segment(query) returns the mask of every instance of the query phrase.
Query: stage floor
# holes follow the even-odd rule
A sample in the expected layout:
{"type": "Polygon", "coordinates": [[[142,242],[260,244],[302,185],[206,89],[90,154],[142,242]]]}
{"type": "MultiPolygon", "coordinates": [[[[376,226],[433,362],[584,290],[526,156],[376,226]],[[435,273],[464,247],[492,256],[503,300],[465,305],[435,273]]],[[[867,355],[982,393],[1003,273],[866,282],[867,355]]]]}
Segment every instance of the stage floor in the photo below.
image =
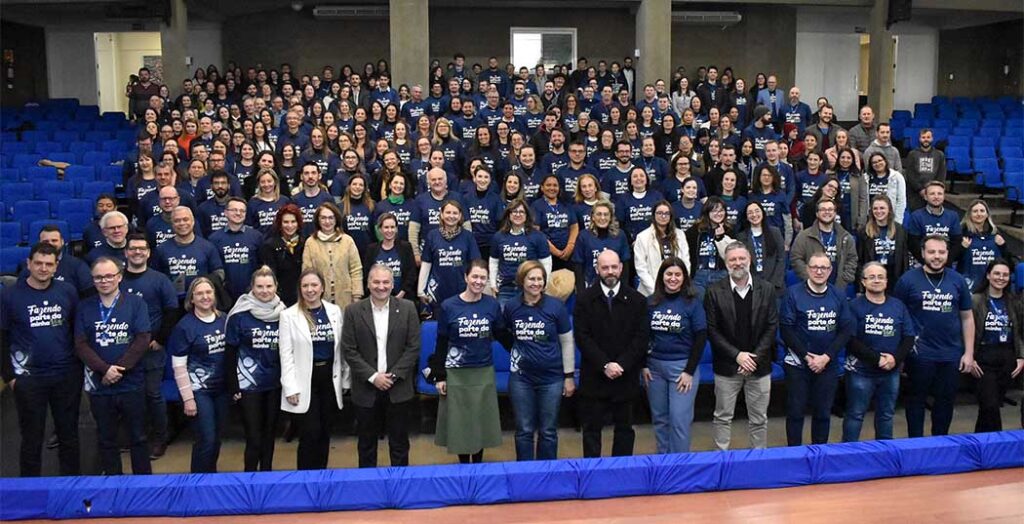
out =
{"type": "Polygon", "coordinates": [[[677,523],[681,522],[758,523],[790,522],[839,524],[844,523],[952,523],[957,522],[1024,523],[1024,469],[1011,469],[949,475],[895,478],[853,483],[820,485],[779,489],[734,491],[665,496],[478,506],[464,506],[425,510],[316,513],[278,515],[172,518],[90,519],[92,523],[140,523],[151,524],[184,522],[226,524],[230,523],[263,524],[286,522],[291,524],[320,523],[356,523],[419,524],[463,522],[484,522],[488,524],[557,522],[565,524],[580,523],[677,523]]]}

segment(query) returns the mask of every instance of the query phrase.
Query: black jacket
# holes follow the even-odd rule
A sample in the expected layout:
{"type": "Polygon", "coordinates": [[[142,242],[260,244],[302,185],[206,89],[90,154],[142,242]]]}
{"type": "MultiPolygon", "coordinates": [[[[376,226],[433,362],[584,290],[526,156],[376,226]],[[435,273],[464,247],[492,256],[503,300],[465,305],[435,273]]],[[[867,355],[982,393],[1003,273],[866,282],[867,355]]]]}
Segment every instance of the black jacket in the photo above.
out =
{"type": "Polygon", "coordinates": [[[755,376],[761,377],[771,373],[771,365],[776,353],[776,335],[779,325],[777,296],[773,286],[762,279],[752,276],[752,311],[751,318],[740,321],[736,316],[730,278],[725,278],[709,286],[705,295],[705,307],[708,329],[708,337],[711,343],[713,358],[713,367],[715,375],[735,376],[740,368],[735,359],[741,350],[755,353],[757,365],[755,376]],[[750,330],[756,345],[752,348],[737,348],[736,333],[741,330],[750,330]]]}
{"type": "Polygon", "coordinates": [[[273,269],[278,281],[278,295],[287,306],[293,305],[297,302],[299,277],[302,270],[303,247],[306,240],[301,238],[293,253],[289,253],[280,235],[272,234],[261,245],[259,253],[261,262],[273,269]]]}
{"type": "MultiPolygon", "coordinates": [[[[416,267],[415,258],[411,245],[407,240],[396,239],[396,247],[400,259],[402,280],[400,289],[395,289],[392,294],[396,294],[401,291],[405,291],[404,299],[415,300],[416,296],[416,288],[418,276],[418,268],[416,267]]],[[[362,261],[364,281],[364,288],[368,289],[369,268],[374,264],[374,261],[379,253],[380,247],[379,243],[372,243],[365,249],[362,261]]]]}
{"type": "Polygon", "coordinates": [[[579,294],[574,309],[574,338],[581,355],[579,394],[586,397],[619,400],[630,400],[636,397],[640,391],[640,370],[644,367],[645,357],[649,348],[649,334],[645,296],[622,282],[609,310],[600,283],[594,285],[579,294]],[[614,380],[608,379],[604,373],[604,366],[610,362],[616,362],[625,369],[623,375],[614,380]]]}
{"type": "MultiPolygon", "coordinates": [[[[895,228],[894,238],[895,244],[893,253],[889,258],[886,265],[887,273],[887,292],[891,292],[894,288],[899,279],[908,268],[910,258],[906,231],[900,224],[893,222],[891,226],[895,228]]],[[[876,255],[874,239],[868,238],[866,231],[866,226],[862,226],[857,232],[857,244],[858,258],[861,268],[865,263],[875,260],[876,255]]],[[[863,285],[858,281],[858,290],[863,291],[863,285]]]]}
{"type": "MultiPolygon", "coordinates": [[[[763,226],[763,268],[761,274],[757,275],[772,284],[775,288],[777,295],[781,296],[785,291],[785,258],[786,254],[784,246],[783,235],[777,227],[767,225],[763,226]]],[[[749,228],[747,228],[736,234],[736,240],[744,243],[747,247],[751,254],[751,272],[754,272],[756,262],[753,257],[754,247],[749,228]]]]}

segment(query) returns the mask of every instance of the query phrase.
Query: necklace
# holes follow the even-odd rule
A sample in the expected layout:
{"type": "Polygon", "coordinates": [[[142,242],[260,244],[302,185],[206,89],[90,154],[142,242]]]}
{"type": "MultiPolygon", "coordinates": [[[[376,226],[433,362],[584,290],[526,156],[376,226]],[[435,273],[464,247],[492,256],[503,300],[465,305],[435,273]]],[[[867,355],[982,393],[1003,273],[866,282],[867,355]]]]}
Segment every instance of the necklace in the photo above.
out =
{"type": "Polygon", "coordinates": [[[940,277],[938,284],[935,284],[932,280],[931,276],[926,272],[925,275],[930,284],[935,288],[935,292],[937,293],[941,292],[941,286],[945,276],[944,271],[940,277]]]}

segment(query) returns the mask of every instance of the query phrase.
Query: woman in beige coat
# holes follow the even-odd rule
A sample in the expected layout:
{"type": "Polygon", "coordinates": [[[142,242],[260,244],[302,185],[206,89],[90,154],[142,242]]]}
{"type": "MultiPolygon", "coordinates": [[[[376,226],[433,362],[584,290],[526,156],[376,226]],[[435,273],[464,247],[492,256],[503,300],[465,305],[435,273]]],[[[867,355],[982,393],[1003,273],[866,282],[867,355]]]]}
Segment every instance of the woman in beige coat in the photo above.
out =
{"type": "Polygon", "coordinates": [[[325,278],[324,300],[335,304],[343,309],[354,301],[363,297],[363,270],[360,255],[352,238],[341,230],[341,212],[333,203],[324,203],[319,206],[314,214],[315,231],[306,240],[303,255],[303,269],[315,269],[325,278]]]}

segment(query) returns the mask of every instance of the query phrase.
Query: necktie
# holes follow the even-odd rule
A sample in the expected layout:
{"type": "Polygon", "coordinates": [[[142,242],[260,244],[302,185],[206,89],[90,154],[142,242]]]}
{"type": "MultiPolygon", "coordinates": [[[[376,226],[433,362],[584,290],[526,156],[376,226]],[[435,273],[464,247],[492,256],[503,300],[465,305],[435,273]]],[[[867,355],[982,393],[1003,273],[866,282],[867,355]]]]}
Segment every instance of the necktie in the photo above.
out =
{"type": "Polygon", "coordinates": [[[609,310],[611,312],[614,297],[615,295],[614,290],[609,290],[606,299],[606,303],[609,310]]]}

